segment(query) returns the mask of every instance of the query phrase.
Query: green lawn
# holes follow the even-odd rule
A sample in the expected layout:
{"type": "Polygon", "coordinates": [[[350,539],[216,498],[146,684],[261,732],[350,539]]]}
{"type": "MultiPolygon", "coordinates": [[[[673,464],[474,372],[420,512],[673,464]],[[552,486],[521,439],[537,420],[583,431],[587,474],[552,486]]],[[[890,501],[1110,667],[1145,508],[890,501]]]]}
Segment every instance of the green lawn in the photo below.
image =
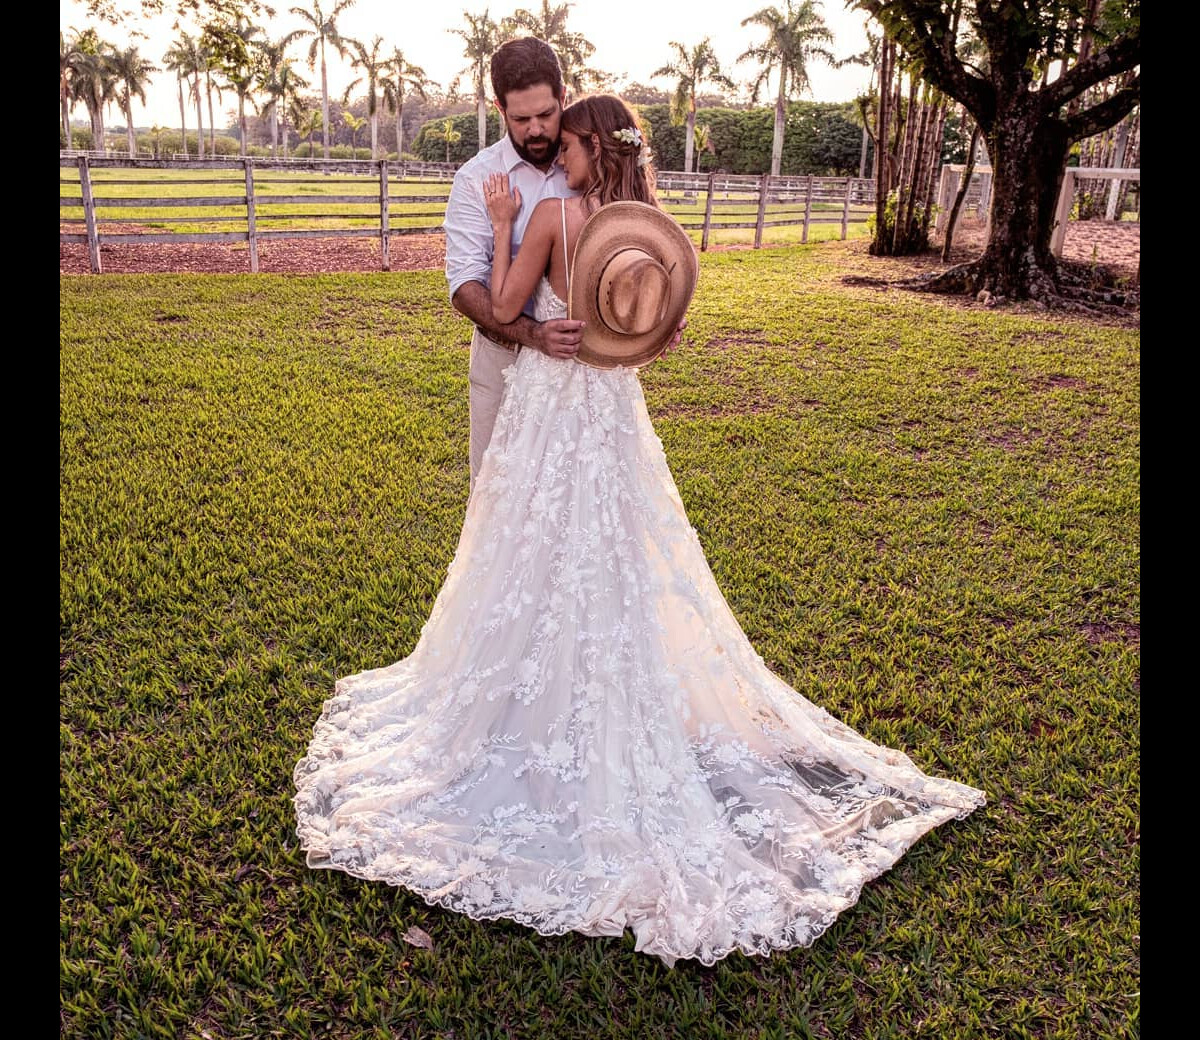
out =
{"type": "Polygon", "coordinates": [[[1140,1035],[1140,339],[1137,331],[1048,314],[1005,313],[839,283],[847,263],[899,270],[836,244],[706,254],[683,346],[644,373],[647,400],[685,504],[730,605],[767,663],[800,692],[875,741],[905,750],[922,768],[986,789],[988,806],[927,836],[807,950],[667,969],[620,939],[543,938],[513,923],[473,923],[399,890],[305,867],[294,838],[290,775],[336,677],[393,661],[412,650],[454,551],[467,495],[467,325],[447,306],[443,274],[60,276],[60,1033],[61,1037],[288,1038],[726,1038],[1133,1038],[1140,1035]],[[411,925],[432,935],[432,951],[402,941],[411,925]]]}

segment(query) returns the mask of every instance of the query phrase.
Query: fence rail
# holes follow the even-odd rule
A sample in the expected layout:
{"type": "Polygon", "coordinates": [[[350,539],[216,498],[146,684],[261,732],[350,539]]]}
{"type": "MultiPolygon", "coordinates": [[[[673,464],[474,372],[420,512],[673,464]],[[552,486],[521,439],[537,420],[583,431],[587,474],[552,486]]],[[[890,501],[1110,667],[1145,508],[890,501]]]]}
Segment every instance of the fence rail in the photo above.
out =
{"type": "MultiPolygon", "coordinates": [[[[102,272],[101,244],[247,242],[251,272],[258,272],[258,242],[283,238],[379,237],[382,270],[390,270],[389,241],[395,235],[441,233],[448,193],[431,189],[432,183],[449,183],[457,165],[406,161],[236,158],[194,159],[146,159],[63,151],[60,155],[60,243],[87,243],[91,271],[102,272]],[[155,170],[215,174],[171,180],[135,174],[155,170]],[[153,226],[162,230],[122,231],[122,225],[153,226]],[[172,224],[189,226],[185,231],[165,229],[172,224]]],[[[715,231],[754,229],[754,248],[761,247],[764,229],[797,226],[805,243],[812,225],[839,224],[841,238],[846,238],[849,224],[866,221],[874,209],[874,181],[867,179],[667,172],[658,173],[659,201],[687,231],[700,231],[700,249],[706,250],[715,231]]]]}

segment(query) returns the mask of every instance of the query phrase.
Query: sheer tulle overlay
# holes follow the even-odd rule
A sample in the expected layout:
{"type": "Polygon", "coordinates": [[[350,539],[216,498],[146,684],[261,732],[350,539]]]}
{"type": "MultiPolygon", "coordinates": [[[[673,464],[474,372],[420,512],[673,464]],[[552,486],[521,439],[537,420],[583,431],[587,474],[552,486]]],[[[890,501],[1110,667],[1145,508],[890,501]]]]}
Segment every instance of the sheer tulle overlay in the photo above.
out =
{"type": "MultiPolygon", "coordinates": [[[[477,919],[510,918],[545,934],[635,935],[637,948],[671,964],[684,957],[710,964],[737,949],[752,955],[809,944],[857,897],[863,884],[890,868],[922,834],[985,803],[982,790],[922,773],[905,754],[871,743],[787,686],[764,665],[727,606],[685,513],[633,370],[602,371],[524,350],[507,372],[505,394],[448,575],[412,654],[401,661],[338,680],[294,773],[299,838],[310,865],[409,888],[434,903],[477,919]]],[[[563,316],[564,307],[543,278],[536,297],[538,317],[563,316]]]]}

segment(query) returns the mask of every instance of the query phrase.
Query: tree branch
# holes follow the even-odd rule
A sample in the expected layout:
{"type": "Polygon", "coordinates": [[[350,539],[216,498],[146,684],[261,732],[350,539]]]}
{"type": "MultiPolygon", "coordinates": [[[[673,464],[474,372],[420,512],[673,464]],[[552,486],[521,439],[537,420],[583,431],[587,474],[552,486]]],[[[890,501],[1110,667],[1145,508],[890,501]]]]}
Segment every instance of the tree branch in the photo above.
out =
{"type": "Polygon", "coordinates": [[[1107,47],[1074,66],[1039,93],[1043,111],[1051,113],[1097,83],[1114,75],[1127,71],[1140,64],[1140,29],[1135,29],[1131,35],[1119,38],[1107,47]]]}
{"type": "Polygon", "coordinates": [[[905,51],[920,64],[923,78],[967,107],[985,127],[989,127],[994,113],[994,94],[990,84],[980,77],[969,74],[954,52],[954,39],[947,12],[940,3],[931,3],[927,0],[853,0],[855,6],[869,13],[905,51]]]}
{"type": "Polygon", "coordinates": [[[1089,137],[1116,124],[1136,106],[1140,99],[1140,73],[1127,85],[1105,101],[1077,113],[1064,121],[1069,142],[1089,137]]]}

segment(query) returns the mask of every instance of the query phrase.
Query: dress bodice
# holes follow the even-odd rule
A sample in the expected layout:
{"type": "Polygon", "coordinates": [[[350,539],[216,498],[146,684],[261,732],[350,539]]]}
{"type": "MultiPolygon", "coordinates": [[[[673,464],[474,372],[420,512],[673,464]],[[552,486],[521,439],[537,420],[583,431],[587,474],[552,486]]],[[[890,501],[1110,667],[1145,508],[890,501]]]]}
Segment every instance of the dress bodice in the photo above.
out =
{"type": "Polygon", "coordinates": [[[556,318],[565,318],[567,314],[567,304],[559,298],[553,289],[547,277],[543,275],[538,283],[534,293],[534,316],[537,321],[544,321],[556,318]]]}

